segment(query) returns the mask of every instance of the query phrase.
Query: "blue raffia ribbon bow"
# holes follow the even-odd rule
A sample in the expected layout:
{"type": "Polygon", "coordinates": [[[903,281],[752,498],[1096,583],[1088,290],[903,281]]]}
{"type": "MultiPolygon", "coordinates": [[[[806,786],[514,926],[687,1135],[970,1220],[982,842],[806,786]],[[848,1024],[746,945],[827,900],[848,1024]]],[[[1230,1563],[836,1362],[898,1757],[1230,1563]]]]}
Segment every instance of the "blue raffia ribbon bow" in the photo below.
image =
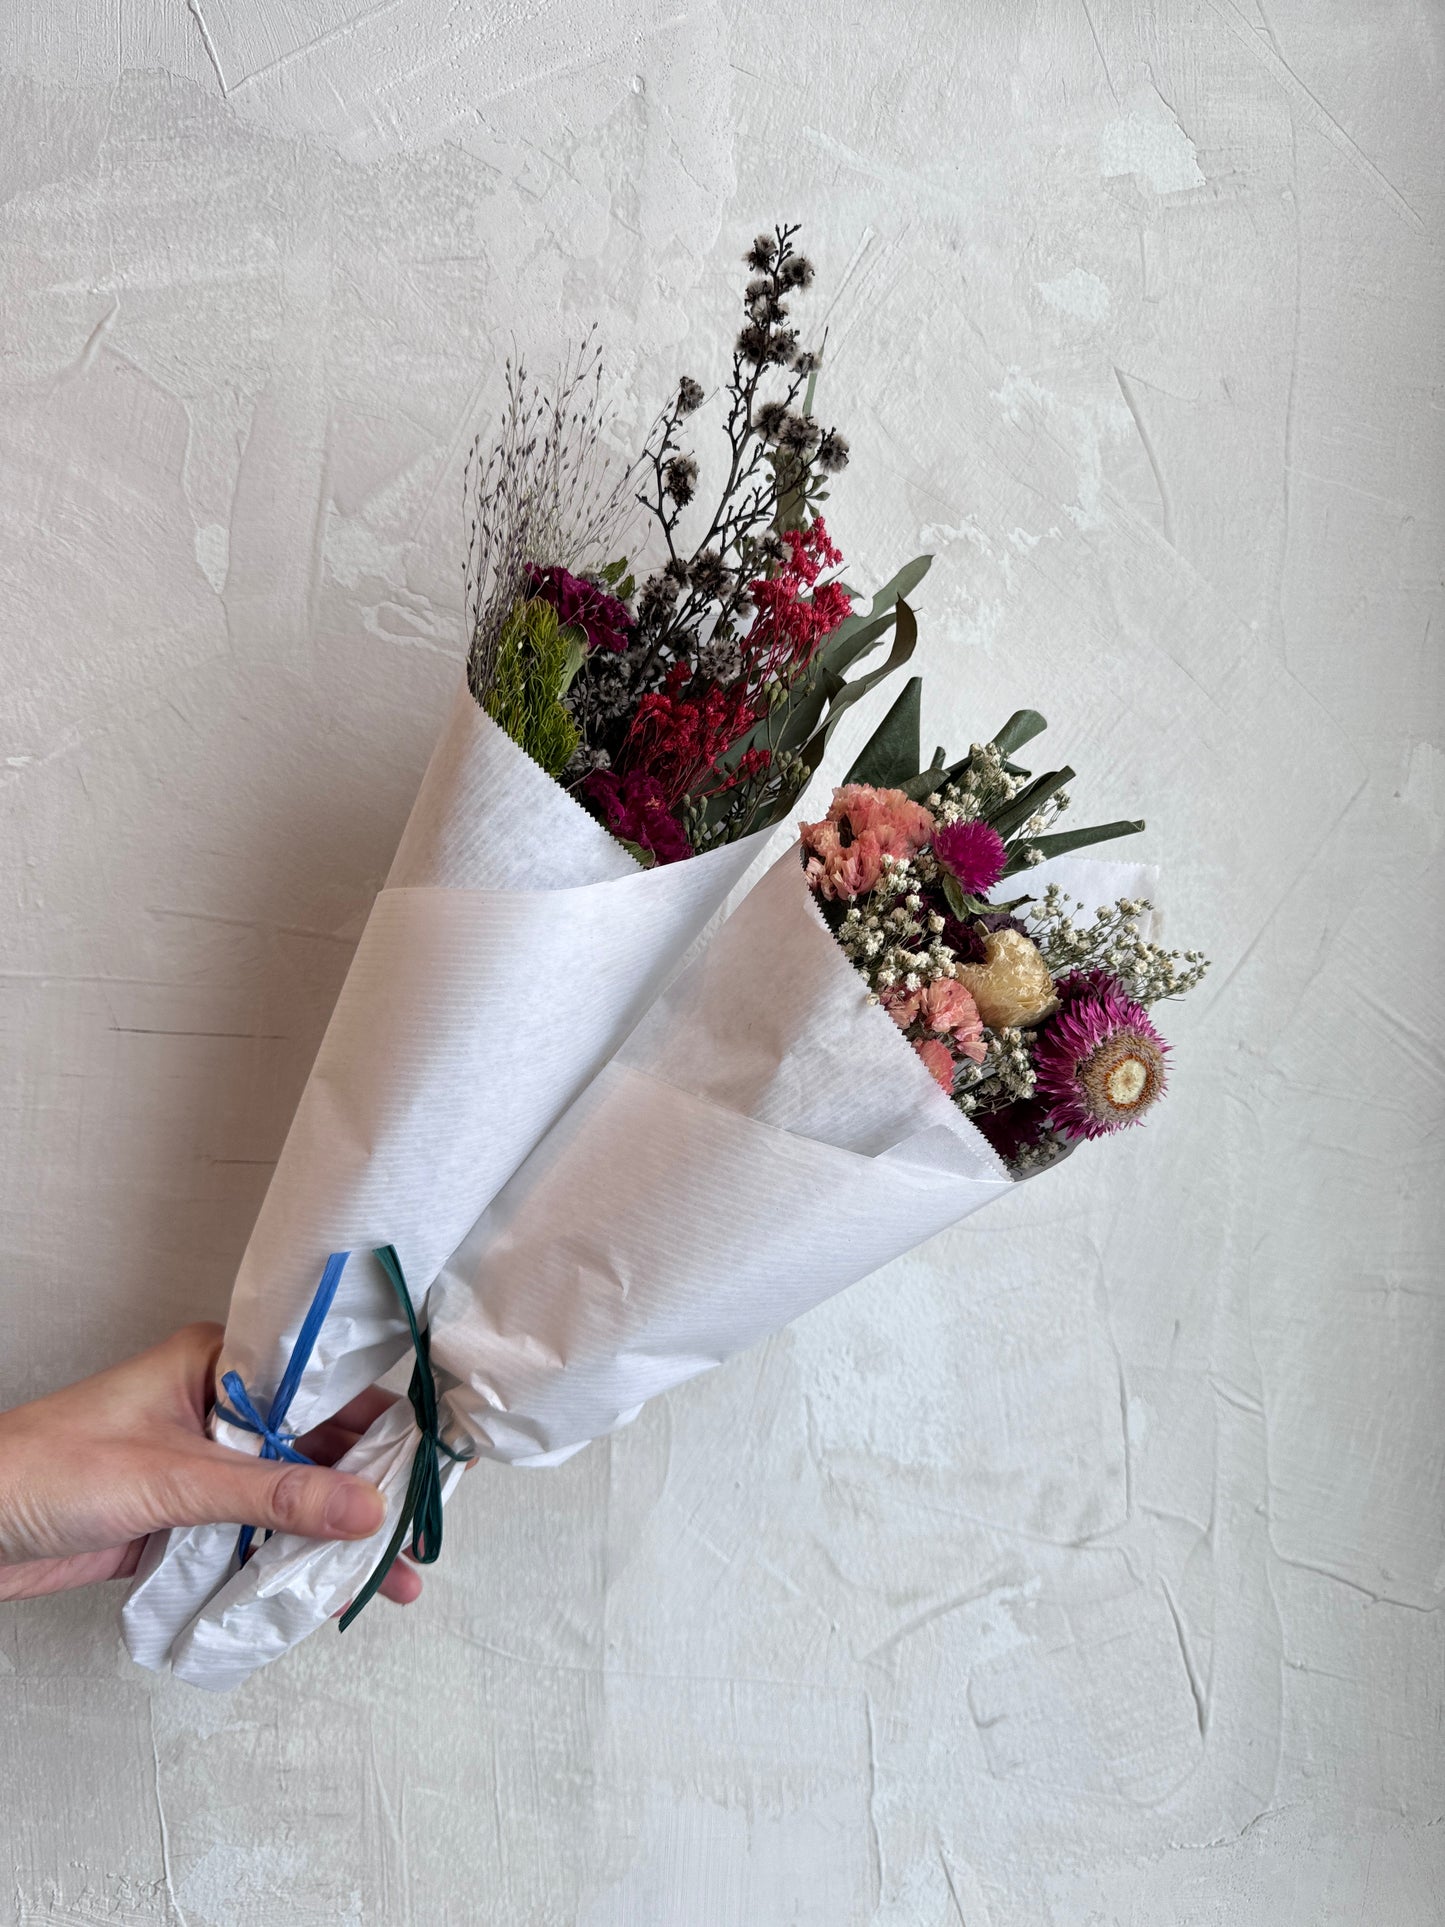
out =
{"type": "Polygon", "coordinates": [[[406,1320],[416,1360],[408,1391],[419,1433],[408,1488],[398,1523],[383,1556],[362,1589],[340,1619],[339,1630],[344,1632],[376,1593],[399,1554],[411,1529],[410,1556],[419,1564],[433,1564],[441,1553],[443,1526],[441,1455],[460,1464],[472,1455],[455,1451],[440,1438],[436,1385],[430,1361],[429,1330],[420,1328],[395,1247],[387,1246],[373,1252],[389,1280],[406,1320]]]}
{"type": "MultiPolygon", "coordinates": [[[[292,1435],[281,1429],[332,1303],[350,1252],[336,1252],[328,1257],[321,1281],[296,1338],[285,1370],[263,1420],[237,1371],[225,1372],[221,1383],[230,1401],[229,1407],[217,1400],[215,1414],[234,1426],[261,1438],[260,1459],[281,1460],[303,1465],[313,1463],[292,1444],[292,1435]]],[[[242,1526],[237,1541],[237,1560],[244,1566],[253,1544],[255,1526],[242,1526]]]]}

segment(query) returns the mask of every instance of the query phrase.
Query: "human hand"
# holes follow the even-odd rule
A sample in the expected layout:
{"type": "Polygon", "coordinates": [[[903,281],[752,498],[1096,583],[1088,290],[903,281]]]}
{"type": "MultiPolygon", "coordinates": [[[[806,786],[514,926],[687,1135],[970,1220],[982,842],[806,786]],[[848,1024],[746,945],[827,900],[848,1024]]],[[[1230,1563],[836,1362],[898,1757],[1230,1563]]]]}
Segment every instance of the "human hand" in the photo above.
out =
{"type": "MultiPolygon", "coordinates": [[[[31,1403],[0,1413],[0,1601],[30,1597],[133,1574],[148,1533],[163,1527],[235,1522],[327,1540],[363,1539],[380,1529],[386,1508],[378,1489],[361,1478],[326,1469],[350,1448],[391,1400],[375,1388],[361,1395],[325,1424],[295,1442],[315,1466],[260,1460],[211,1441],[204,1430],[223,1327],[196,1323],[131,1359],[31,1403]]],[[[398,1560],[380,1590],[397,1603],[410,1603],[422,1590],[416,1566],[398,1560]]]]}

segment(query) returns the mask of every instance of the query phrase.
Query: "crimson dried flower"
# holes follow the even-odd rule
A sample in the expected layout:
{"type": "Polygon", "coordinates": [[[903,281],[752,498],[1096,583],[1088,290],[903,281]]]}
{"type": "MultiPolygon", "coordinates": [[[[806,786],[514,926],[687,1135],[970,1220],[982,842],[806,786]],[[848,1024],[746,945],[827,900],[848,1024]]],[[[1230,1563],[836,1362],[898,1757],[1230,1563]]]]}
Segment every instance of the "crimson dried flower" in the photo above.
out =
{"type": "Polygon", "coordinates": [[[693,850],[681,825],[669,809],[661,785],[644,771],[634,770],[623,773],[600,769],[587,778],[581,793],[601,810],[611,834],[651,852],[660,865],[691,857],[693,850]]]}
{"type": "Polygon", "coordinates": [[[562,626],[579,628],[585,634],[588,650],[598,649],[619,653],[628,647],[632,628],[632,619],[623,603],[592,581],[574,575],[564,568],[555,565],[547,568],[529,566],[525,574],[530,597],[545,601],[555,608],[562,626]]]}
{"type": "Polygon", "coordinates": [[[1017,1163],[1023,1153],[1037,1149],[1048,1139],[1050,1130],[1048,1107],[1036,1099],[1029,1099],[992,1111],[976,1111],[972,1120],[1000,1157],[1008,1164],[1017,1163]]]}
{"type": "Polygon", "coordinates": [[[686,663],[677,663],[659,690],[647,692],[639,701],[623,747],[622,764],[628,770],[643,771],[658,782],[670,809],[705,785],[726,752],[752,728],[758,713],[745,687],[722,688],[712,683],[699,694],[684,694],[691,675],[686,663]]]}

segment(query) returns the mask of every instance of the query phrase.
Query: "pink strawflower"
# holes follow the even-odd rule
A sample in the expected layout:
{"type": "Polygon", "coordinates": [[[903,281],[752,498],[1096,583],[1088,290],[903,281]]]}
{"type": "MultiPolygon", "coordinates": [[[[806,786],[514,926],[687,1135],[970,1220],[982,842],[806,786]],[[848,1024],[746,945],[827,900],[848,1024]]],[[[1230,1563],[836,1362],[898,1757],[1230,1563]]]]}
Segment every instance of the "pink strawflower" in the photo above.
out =
{"type": "Polygon", "coordinates": [[[946,1094],[952,1095],[955,1073],[954,1059],[946,1046],[936,1038],[930,1037],[915,1044],[914,1048],[925,1066],[946,1094]]]}
{"type": "Polygon", "coordinates": [[[1142,1008],[1107,971],[1096,969],[1072,974],[1058,982],[1059,1010],[1040,1032],[1034,1050],[1037,1101],[1046,1109],[1049,1127],[1070,1138],[1096,1138],[1138,1122],[1165,1089],[1167,1045],[1142,1008]]]}
{"type": "Polygon", "coordinates": [[[981,820],[951,822],[939,828],[933,836],[932,851],[942,867],[955,877],[965,892],[981,898],[1000,880],[1006,867],[1007,857],[1004,841],[992,826],[981,820]]]}

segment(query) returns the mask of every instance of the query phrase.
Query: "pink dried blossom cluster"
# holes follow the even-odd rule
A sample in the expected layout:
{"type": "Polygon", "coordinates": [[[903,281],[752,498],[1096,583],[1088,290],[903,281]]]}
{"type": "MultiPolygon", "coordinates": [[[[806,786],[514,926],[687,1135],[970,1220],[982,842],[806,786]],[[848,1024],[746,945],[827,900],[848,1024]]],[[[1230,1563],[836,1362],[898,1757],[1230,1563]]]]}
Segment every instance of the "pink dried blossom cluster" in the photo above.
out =
{"type": "Polygon", "coordinates": [[[901,791],[854,784],[837,789],[824,821],[800,826],[810,885],[827,899],[858,897],[872,891],[881,874],[883,856],[909,860],[927,846],[934,832],[934,818],[928,810],[901,791]]]}
{"type": "Polygon", "coordinates": [[[880,1002],[905,1033],[917,1025],[924,1034],[914,1039],[914,1049],[942,1088],[951,1095],[959,1057],[978,1065],[987,1055],[982,1023],[975,999],[965,985],[952,978],[938,978],[912,991],[891,986],[880,994],[880,1002]]]}

